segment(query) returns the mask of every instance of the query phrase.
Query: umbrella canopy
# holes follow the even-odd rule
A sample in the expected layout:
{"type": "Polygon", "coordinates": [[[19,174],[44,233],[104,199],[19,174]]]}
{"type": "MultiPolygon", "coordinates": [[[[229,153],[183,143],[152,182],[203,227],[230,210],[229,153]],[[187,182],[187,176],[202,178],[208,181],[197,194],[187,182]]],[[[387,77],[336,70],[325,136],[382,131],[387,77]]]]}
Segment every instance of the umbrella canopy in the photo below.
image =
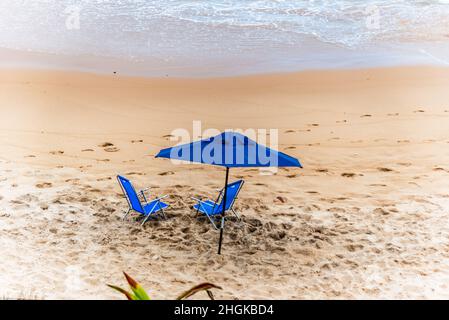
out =
{"type": "Polygon", "coordinates": [[[155,157],[166,158],[221,166],[230,168],[237,167],[302,167],[298,159],[292,157],[286,154],[269,148],[263,145],[258,144],[253,140],[242,134],[237,132],[223,132],[217,136],[161,150],[155,157]]]}
{"type": "MultiPolygon", "coordinates": [[[[303,168],[299,160],[288,155],[259,144],[253,140],[242,134],[237,132],[223,132],[217,136],[161,150],[156,156],[156,158],[166,158],[226,167],[226,175],[223,199],[224,203],[226,203],[229,169],[237,167],[296,167],[303,168]]],[[[224,226],[225,206],[223,206],[218,253],[221,254],[221,248],[224,226]]]]}

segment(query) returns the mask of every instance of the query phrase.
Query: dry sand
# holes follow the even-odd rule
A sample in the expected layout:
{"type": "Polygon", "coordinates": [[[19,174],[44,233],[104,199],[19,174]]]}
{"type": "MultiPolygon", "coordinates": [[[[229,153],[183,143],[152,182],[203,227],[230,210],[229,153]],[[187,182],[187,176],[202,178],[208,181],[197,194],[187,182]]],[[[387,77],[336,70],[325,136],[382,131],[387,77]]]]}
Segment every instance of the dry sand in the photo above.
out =
{"type": "Polygon", "coordinates": [[[339,71],[315,71],[292,74],[216,79],[146,79],[76,73],[15,70],[0,70],[0,296],[12,298],[23,297],[79,299],[123,298],[106,287],[106,283],[124,285],[122,269],[138,279],[155,299],[171,298],[198,282],[209,281],[224,287],[214,295],[219,299],[389,298],[449,298],[449,69],[424,67],[339,71]],[[256,170],[231,170],[232,179],[243,178],[247,181],[236,205],[244,220],[240,223],[229,221],[225,234],[223,255],[216,255],[217,234],[206,221],[195,219],[189,196],[202,195],[213,197],[216,189],[223,184],[224,172],[219,168],[197,165],[174,166],[167,160],[153,158],[158,149],[174,144],[168,138],[174,128],[192,128],[192,120],[201,120],[204,128],[279,128],[280,150],[301,158],[304,170],[282,169],[274,176],[263,176],[256,170]],[[128,176],[137,187],[153,186],[153,195],[169,194],[168,221],[150,221],[142,228],[132,219],[120,221],[126,205],[115,178],[117,172],[128,176]],[[107,142],[114,145],[108,148],[100,146],[107,142]]]}

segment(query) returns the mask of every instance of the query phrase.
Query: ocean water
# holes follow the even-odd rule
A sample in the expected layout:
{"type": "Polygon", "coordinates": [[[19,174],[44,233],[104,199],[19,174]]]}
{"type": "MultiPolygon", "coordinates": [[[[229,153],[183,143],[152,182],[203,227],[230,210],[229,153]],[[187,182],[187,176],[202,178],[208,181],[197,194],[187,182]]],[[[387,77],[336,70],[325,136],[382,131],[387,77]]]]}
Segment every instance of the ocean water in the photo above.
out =
{"type": "MultiPolygon", "coordinates": [[[[165,0],[0,0],[0,48],[11,49],[33,53],[42,53],[36,61],[51,66],[53,61],[58,61],[58,67],[77,68],[106,72],[116,69],[124,73],[157,76],[167,74],[178,76],[213,76],[267,72],[295,71],[304,69],[385,66],[404,64],[432,64],[449,65],[449,0],[430,1],[340,0],[331,1],[317,0],[165,0]],[[45,60],[43,54],[51,54],[54,58],[45,60]]],[[[15,59],[0,62],[2,66],[21,64],[15,59]]],[[[32,64],[34,59],[32,54],[27,54],[25,63],[32,64]]]]}

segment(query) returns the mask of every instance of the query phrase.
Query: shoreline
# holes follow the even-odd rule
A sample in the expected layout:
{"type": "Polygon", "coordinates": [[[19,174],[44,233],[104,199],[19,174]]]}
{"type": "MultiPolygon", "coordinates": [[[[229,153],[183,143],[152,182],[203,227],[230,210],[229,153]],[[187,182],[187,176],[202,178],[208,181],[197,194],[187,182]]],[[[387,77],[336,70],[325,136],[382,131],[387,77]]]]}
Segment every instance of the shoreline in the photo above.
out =
{"type": "Polygon", "coordinates": [[[330,76],[339,74],[343,75],[370,73],[370,72],[377,73],[385,72],[390,73],[395,71],[400,73],[414,72],[422,70],[426,73],[432,71],[437,72],[443,72],[449,70],[449,66],[428,64],[409,64],[404,65],[383,66],[340,68],[318,69],[310,69],[280,72],[269,72],[253,74],[248,74],[221,76],[195,77],[196,76],[150,76],[113,73],[98,72],[90,70],[81,70],[47,68],[20,66],[8,67],[0,66],[0,72],[24,76],[27,74],[37,76],[46,74],[52,76],[58,76],[72,75],[89,78],[90,77],[97,77],[105,79],[114,79],[144,81],[152,82],[157,81],[177,81],[196,82],[219,81],[223,81],[235,79],[237,80],[264,79],[288,77],[300,77],[305,78],[320,74],[328,75],[330,76]]]}
{"type": "Polygon", "coordinates": [[[405,45],[397,48],[364,48],[355,50],[322,43],[319,47],[312,50],[285,48],[265,54],[255,52],[250,54],[229,58],[221,57],[199,60],[179,60],[165,59],[158,57],[124,58],[89,55],[72,55],[56,54],[0,48],[0,69],[31,69],[53,71],[84,72],[107,75],[115,73],[131,77],[156,78],[170,77],[187,79],[192,78],[204,79],[211,78],[223,78],[251,76],[262,76],[268,74],[275,74],[330,70],[335,71],[411,67],[416,66],[449,67],[449,62],[440,57],[449,54],[449,46],[442,44],[405,45]]]}

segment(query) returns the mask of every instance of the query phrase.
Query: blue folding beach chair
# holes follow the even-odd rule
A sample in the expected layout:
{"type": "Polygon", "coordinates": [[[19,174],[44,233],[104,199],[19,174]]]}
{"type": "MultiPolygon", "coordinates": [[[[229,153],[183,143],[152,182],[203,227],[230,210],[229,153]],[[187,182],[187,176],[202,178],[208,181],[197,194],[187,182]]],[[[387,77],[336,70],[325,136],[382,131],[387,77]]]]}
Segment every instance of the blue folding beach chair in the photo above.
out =
{"type": "Polygon", "coordinates": [[[145,194],[150,188],[143,189],[138,194],[129,180],[122,176],[118,175],[117,179],[128,202],[129,208],[123,218],[124,220],[130,212],[134,211],[144,216],[145,217],[141,225],[143,226],[150,216],[155,215],[160,212],[163,217],[166,218],[164,211],[169,205],[161,201],[163,199],[167,197],[167,195],[158,198],[148,202],[147,197],[145,194]]]}
{"type": "MultiPolygon", "coordinates": [[[[220,191],[216,201],[208,200],[203,200],[192,197],[195,201],[199,202],[192,207],[196,210],[197,214],[201,213],[207,217],[214,227],[214,228],[218,230],[215,220],[216,217],[221,217],[223,210],[223,202],[224,188],[220,190],[220,191]]],[[[240,221],[240,217],[233,208],[236,199],[244,183],[243,179],[237,181],[227,185],[227,190],[225,211],[231,211],[240,221]]]]}

